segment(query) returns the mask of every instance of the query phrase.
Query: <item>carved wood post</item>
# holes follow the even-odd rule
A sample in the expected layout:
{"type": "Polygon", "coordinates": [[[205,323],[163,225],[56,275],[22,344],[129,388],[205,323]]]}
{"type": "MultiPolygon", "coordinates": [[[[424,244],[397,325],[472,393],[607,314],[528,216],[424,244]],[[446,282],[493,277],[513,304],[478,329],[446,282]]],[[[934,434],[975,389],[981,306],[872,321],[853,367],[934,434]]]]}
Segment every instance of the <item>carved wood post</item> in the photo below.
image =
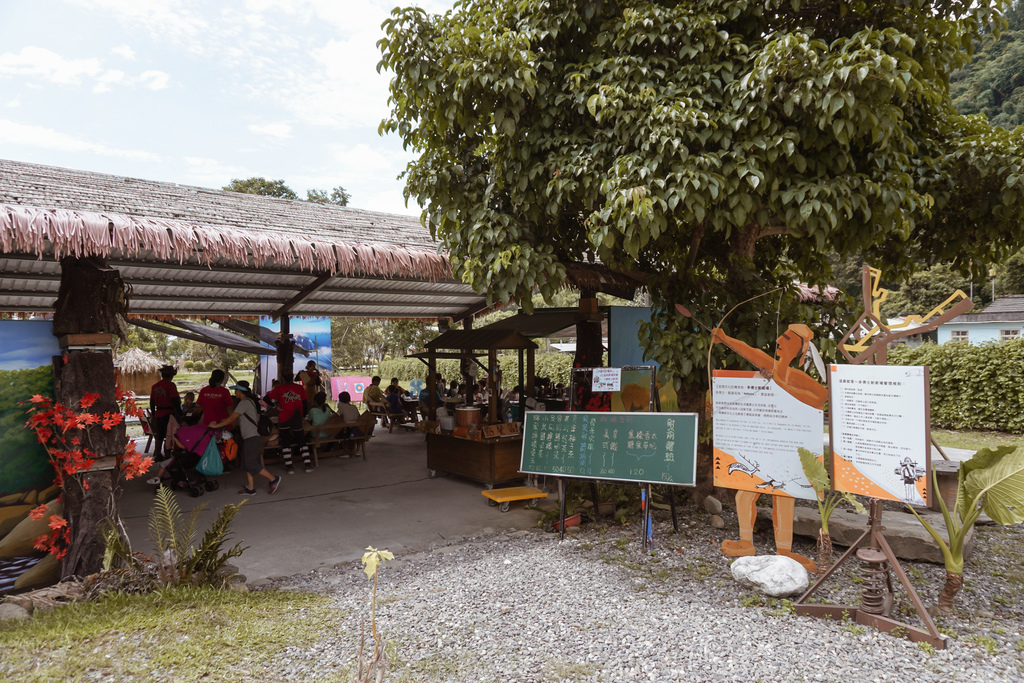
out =
{"type": "MultiPolygon", "coordinates": [[[[117,270],[108,268],[104,259],[67,257],[61,260],[62,276],[53,319],[53,333],[60,340],[63,355],[54,362],[56,402],[76,408],[85,393],[99,394],[92,412],[120,412],[116,401],[114,369],[109,342],[89,348],[90,339],[83,339],[82,335],[125,335],[128,293],[117,270]]],[[[89,575],[100,570],[104,551],[100,530],[108,520],[119,525],[116,490],[118,485],[117,457],[124,452],[126,443],[125,425],[121,423],[110,430],[92,429],[88,434],[88,445],[98,456],[97,466],[91,470],[63,478],[63,509],[71,531],[70,546],[61,566],[61,577],[89,575]]]]}

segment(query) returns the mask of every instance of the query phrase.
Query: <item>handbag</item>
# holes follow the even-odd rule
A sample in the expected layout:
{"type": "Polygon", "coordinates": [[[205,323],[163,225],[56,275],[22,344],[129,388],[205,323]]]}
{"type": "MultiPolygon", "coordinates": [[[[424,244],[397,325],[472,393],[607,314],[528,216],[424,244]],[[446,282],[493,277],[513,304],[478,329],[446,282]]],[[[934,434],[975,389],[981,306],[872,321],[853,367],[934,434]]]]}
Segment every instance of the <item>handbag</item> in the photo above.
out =
{"type": "Polygon", "coordinates": [[[208,442],[203,454],[195,469],[199,474],[209,477],[214,477],[223,474],[223,464],[220,453],[215,440],[211,437],[208,442]]]}

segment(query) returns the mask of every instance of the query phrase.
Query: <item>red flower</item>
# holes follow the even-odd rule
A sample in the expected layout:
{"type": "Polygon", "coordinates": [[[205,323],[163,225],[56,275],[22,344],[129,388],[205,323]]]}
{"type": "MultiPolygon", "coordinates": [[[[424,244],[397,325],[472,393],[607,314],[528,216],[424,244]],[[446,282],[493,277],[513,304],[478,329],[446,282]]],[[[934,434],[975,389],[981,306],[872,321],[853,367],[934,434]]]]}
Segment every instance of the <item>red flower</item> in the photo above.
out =
{"type": "Polygon", "coordinates": [[[80,407],[84,410],[89,408],[100,398],[100,394],[96,393],[86,393],[83,397],[80,402],[80,407]]]}
{"type": "Polygon", "coordinates": [[[45,516],[48,511],[48,507],[43,503],[29,512],[29,517],[34,520],[41,520],[45,516]]]}
{"type": "Polygon", "coordinates": [[[43,396],[39,394],[34,394],[29,400],[33,403],[43,403],[49,401],[48,397],[43,396]]]}
{"type": "Polygon", "coordinates": [[[57,515],[51,515],[49,522],[49,527],[54,530],[62,528],[67,526],[67,521],[63,518],[57,515]]]}

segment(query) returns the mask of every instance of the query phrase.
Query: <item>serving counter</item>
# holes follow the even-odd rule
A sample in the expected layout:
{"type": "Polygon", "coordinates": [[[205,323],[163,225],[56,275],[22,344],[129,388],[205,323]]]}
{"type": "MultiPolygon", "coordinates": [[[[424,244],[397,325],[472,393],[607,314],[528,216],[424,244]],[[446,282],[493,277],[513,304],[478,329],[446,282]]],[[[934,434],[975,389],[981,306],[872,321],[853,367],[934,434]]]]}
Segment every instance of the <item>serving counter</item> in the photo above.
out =
{"type": "Polygon", "coordinates": [[[446,472],[491,486],[519,481],[525,477],[519,470],[521,459],[522,435],[512,435],[476,440],[457,437],[447,433],[426,433],[427,453],[427,465],[432,479],[440,472],[446,472]]]}

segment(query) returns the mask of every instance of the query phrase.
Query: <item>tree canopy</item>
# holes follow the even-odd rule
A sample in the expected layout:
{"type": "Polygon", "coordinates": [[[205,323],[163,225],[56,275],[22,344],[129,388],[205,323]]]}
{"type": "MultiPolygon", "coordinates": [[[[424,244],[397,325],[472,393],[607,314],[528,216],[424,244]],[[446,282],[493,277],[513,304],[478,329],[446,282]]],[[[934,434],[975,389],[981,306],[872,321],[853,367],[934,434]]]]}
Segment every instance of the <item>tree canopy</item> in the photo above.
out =
{"type": "MultiPolygon", "coordinates": [[[[701,384],[707,337],[673,311],[673,303],[683,303],[708,323],[751,296],[793,287],[794,280],[823,285],[832,277],[828,249],[840,256],[861,255],[896,279],[910,274],[919,262],[997,262],[1022,241],[1021,135],[955,112],[948,93],[949,75],[966,63],[975,42],[1001,23],[1002,1],[910,0],[890,3],[841,0],[671,0],[640,2],[605,0],[464,0],[442,15],[429,15],[419,8],[397,9],[385,24],[380,68],[392,70],[390,113],[380,130],[398,133],[418,157],[407,167],[407,196],[419,202],[426,223],[450,252],[456,273],[497,302],[516,300],[528,311],[534,285],[548,298],[564,278],[563,262],[597,260],[647,283],[655,320],[645,331],[648,351],[688,382],[701,384]]],[[[820,317],[821,311],[797,305],[795,296],[783,291],[743,305],[730,320],[731,332],[763,348],[779,333],[776,322],[820,317]]]]}
{"type": "Polygon", "coordinates": [[[336,186],[329,194],[326,190],[313,189],[307,190],[307,201],[324,204],[331,204],[339,206],[347,206],[351,198],[351,194],[341,186],[336,186]]]}
{"type": "Polygon", "coordinates": [[[245,179],[234,179],[221,189],[236,192],[289,199],[298,199],[298,195],[281,180],[268,180],[262,177],[253,177],[245,179]]]}
{"type": "Polygon", "coordinates": [[[1007,29],[998,34],[993,34],[986,37],[969,65],[952,75],[950,90],[954,105],[960,114],[984,114],[992,124],[1011,129],[1024,123],[1024,2],[1018,0],[1007,14],[1007,29]]]}

